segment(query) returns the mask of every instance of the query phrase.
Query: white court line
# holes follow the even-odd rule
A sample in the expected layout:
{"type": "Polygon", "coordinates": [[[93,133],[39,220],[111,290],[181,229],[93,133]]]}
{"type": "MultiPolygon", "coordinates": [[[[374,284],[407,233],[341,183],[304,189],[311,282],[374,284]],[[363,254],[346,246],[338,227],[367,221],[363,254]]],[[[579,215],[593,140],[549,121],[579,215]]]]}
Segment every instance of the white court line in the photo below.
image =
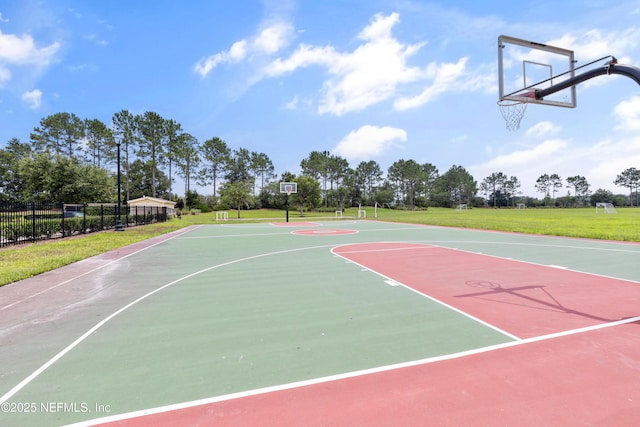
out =
{"type": "MultiPolygon", "coordinates": [[[[341,257],[347,261],[383,278],[387,281],[391,281],[421,296],[439,304],[464,316],[468,318],[515,340],[522,340],[520,338],[472,315],[422,292],[421,292],[394,279],[370,268],[354,261],[335,252],[336,249],[342,247],[350,245],[346,244],[332,248],[331,251],[334,255],[341,257]]],[[[375,249],[370,252],[380,251],[375,249]]],[[[372,244],[370,243],[362,243],[365,244],[372,244]]],[[[366,250],[361,252],[367,252],[366,250]]]]}
{"type": "Polygon", "coordinates": [[[14,395],[26,386],[56,362],[76,347],[97,330],[111,320],[123,312],[158,292],[192,277],[212,270],[237,263],[259,258],[275,255],[319,248],[331,247],[334,245],[323,245],[311,247],[284,250],[268,253],[255,255],[230,261],[212,266],[187,275],[166,284],[136,299],[113,313],[95,325],[45,363],[6,393],[0,399],[0,404],[4,403],[14,395]]]}
{"type": "Polygon", "coordinates": [[[110,261],[102,265],[78,275],[51,286],[36,293],[30,295],[22,299],[5,306],[0,307],[0,311],[7,309],[52,290],[64,285],[109,266],[115,263],[153,247],[157,245],[173,239],[185,234],[186,234],[199,227],[196,226],[192,228],[190,227],[179,233],[171,237],[131,253],[110,261]]]}
{"type": "Polygon", "coordinates": [[[120,421],[132,418],[157,414],[211,404],[269,393],[287,390],[347,379],[405,368],[419,366],[447,360],[451,360],[492,351],[583,333],[640,321],[640,316],[633,318],[546,335],[535,337],[449,354],[362,370],[355,371],[285,384],[267,387],[202,399],[169,405],[142,410],[85,421],[64,426],[62,427],[86,427],[98,424],[120,421]]]}

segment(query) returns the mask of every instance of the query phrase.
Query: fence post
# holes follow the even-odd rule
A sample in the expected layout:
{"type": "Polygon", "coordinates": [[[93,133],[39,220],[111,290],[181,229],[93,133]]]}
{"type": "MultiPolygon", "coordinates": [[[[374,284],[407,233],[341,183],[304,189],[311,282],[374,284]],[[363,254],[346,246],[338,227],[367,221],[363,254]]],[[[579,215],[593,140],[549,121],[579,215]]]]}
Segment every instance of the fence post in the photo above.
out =
{"type": "Polygon", "coordinates": [[[63,202],[62,207],[62,212],[61,217],[62,215],[61,224],[62,238],[64,238],[66,237],[65,230],[65,214],[64,216],[65,210],[65,206],[63,202]]]}
{"type": "Polygon", "coordinates": [[[86,226],[87,205],[87,204],[88,203],[84,203],[83,206],[83,229],[82,234],[86,234],[87,227],[86,226]]]}
{"type": "Polygon", "coordinates": [[[31,203],[32,207],[32,234],[31,238],[32,242],[35,242],[36,225],[35,208],[35,202],[33,202],[31,203]]]}

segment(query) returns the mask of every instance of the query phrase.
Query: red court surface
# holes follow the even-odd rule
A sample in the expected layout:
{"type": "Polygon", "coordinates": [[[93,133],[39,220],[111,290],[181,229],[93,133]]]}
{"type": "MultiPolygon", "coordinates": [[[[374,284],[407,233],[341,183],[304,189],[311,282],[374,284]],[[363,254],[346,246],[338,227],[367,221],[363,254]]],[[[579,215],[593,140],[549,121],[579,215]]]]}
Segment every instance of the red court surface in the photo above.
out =
{"type": "Polygon", "coordinates": [[[182,404],[126,415],[124,420],[110,420],[109,426],[183,425],[195,426],[444,426],[463,425],[502,426],[580,425],[601,426],[636,426],[640,417],[640,322],[638,306],[640,288],[637,283],[427,245],[399,243],[341,245],[332,252],[357,264],[513,335],[514,341],[488,348],[330,378],[182,404]]]}
{"type": "Polygon", "coordinates": [[[468,314],[521,338],[533,337],[637,316],[639,312],[640,287],[637,283],[511,260],[428,245],[396,243],[341,246],[335,249],[335,253],[413,289],[454,307],[468,314]]]}

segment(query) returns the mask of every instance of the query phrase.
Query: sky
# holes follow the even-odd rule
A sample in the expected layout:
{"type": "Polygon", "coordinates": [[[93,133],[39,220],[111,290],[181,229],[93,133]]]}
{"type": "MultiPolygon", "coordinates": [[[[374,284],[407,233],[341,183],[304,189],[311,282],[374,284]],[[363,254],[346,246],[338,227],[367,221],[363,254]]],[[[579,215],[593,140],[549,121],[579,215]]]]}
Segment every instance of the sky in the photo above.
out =
{"type": "MultiPolygon", "coordinates": [[[[578,66],[612,54],[622,64],[640,67],[640,0],[514,1],[478,0],[233,0],[148,1],[4,0],[0,4],[0,147],[13,137],[28,143],[30,133],[44,117],[63,111],[85,118],[96,118],[110,126],[113,114],[125,109],[136,115],[149,110],[180,123],[183,129],[201,141],[218,136],[233,149],[244,148],[269,155],[277,173],[300,173],[300,161],[316,150],[343,156],[353,169],[362,161],[375,160],[385,172],[392,163],[401,159],[434,164],[442,175],[453,165],[464,166],[479,183],[495,171],[519,178],[523,195],[541,198],[534,186],[539,175],[557,173],[562,179],[582,174],[594,190],[601,188],[625,195],[628,190],[612,184],[618,174],[629,167],[640,168],[640,86],[623,76],[602,76],[577,86],[577,109],[529,104],[518,131],[508,131],[498,108],[498,36],[502,34],[573,50],[578,66]]],[[[200,195],[212,192],[201,187],[200,195]]],[[[181,194],[179,182],[173,190],[181,194]]]]}

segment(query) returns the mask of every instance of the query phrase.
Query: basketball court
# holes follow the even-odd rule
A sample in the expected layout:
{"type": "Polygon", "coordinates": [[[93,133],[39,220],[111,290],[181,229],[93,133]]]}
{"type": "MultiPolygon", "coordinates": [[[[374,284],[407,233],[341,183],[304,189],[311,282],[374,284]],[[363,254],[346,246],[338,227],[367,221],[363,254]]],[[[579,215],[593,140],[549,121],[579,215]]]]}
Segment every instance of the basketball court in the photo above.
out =
{"type": "Polygon", "coordinates": [[[501,425],[635,425],[640,416],[640,273],[637,268],[639,244],[548,237],[359,220],[198,226],[96,257],[0,289],[0,423],[4,426],[102,425],[125,426],[160,425],[280,426],[501,425]]]}
{"type": "MultiPolygon", "coordinates": [[[[289,222],[289,197],[298,191],[296,182],[280,183],[286,202],[286,221],[267,224],[230,224],[193,227],[71,265],[0,289],[0,425],[5,426],[108,426],[188,425],[245,426],[601,425],[636,426],[640,417],[640,284],[639,244],[549,237],[358,220],[322,222],[289,222]]],[[[575,108],[577,84],[602,75],[621,74],[640,83],[640,71],[608,57],[577,66],[572,50],[505,36],[498,38],[499,104],[509,130],[517,130],[528,104],[575,108]]]]}

